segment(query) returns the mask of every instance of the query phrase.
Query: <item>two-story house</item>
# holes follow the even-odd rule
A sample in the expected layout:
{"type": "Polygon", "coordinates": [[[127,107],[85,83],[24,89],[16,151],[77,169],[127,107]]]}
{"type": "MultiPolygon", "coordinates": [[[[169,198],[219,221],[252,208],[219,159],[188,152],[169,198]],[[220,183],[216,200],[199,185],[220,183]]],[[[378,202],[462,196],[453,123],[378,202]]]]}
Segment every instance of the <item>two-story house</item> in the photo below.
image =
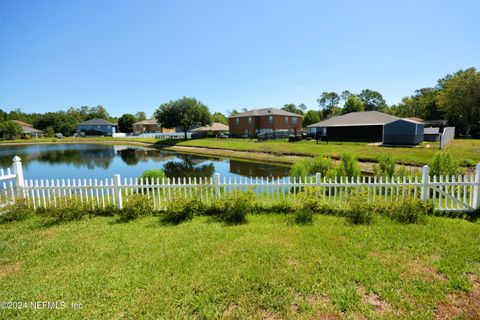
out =
{"type": "Polygon", "coordinates": [[[229,125],[230,135],[234,137],[256,137],[259,133],[283,130],[287,130],[293,133],[299,131],[302,127],[302,116],[297,114],[274,108],[265,108],[263,109],[256,109],[236,114],[229,117],[229,125]]]}

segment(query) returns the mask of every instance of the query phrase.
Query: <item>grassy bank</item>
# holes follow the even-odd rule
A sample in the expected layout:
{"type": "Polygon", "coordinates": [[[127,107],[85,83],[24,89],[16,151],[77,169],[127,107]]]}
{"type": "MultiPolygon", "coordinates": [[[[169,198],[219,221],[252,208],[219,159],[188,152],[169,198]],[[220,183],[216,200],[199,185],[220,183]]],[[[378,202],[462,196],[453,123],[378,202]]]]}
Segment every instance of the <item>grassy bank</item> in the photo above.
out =
{"type": "MultiPolygon", "coordinates": [[[[402,148],[373,146],[363,143],[328,143],[323,142],[318,144],[313,141],[305,141],[292,143],[281,141],[276,141],[258,142],[253,140],[237,139],[222,140],[214,139],[201,139],[180,142],[176,145],[183,146],[189,146],[213,148],[228,149],[241,151],[262,152],[268,152],[280,155],[290,155],[327,156],[337,158],[344,152],[350,152],[354,154],[362,161],[376,161],[376,157],[383,152],[387,152],[392,154],[397,159],[398,163],[406,164],[421,165],[428,163],[431,159],[434,153],[438,151],[438,143],[432,143],[428,148],[426,142],[417,147],[409,148],[402,148]]],[[[455,140],[445,149],[464,165],[473,165],[480,162],[480,140],[455,140]]]]}
{"type": "Polygon", "coordinates": [[[249,215],[247,225],[227,226],[210,222],[203,216],[177,226],[162,226],[156,217],[143,218],[129,223],[116,223],[114,218],[100,217],[62,224],[46,225],[44,220],[32,218],[22,222],[0,224],[0,289],[3,301],[64,301],[68,306],[63,310],[2,309],[2,317],[38,319],[57,318],[255,318],[362,318],[429,319],[435,316],[443,319],[451,315],[475,318],[479,309],[479,266],[480,224],[460,220],[432,217],[423,225],[403,225],[383,219],[370,227],[347,225],[342,217],[316,216],[313,226],[299,226],[292,224],[290,217],[279,215],[249,215]],[[82,309],[71,309],[71,303],[81,303],[82,309]]]}

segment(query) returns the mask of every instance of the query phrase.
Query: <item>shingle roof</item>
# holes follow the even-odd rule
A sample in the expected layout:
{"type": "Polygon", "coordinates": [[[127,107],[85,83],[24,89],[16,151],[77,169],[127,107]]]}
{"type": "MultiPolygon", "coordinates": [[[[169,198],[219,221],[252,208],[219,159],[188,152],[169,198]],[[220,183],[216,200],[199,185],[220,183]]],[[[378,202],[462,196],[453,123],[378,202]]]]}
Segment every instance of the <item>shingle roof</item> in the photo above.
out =
{"type": "Polygon", "coordinates": [[[149,120],[145,120],[134,123],[133,125],[155,125],[159,124],[157,119],[147,119],[149,120]]]}
{"type": "Polygon", "coordinates": [[[103,119],[95,118],[96,119],[91,119],[86,121],[79,124],[77,125],[82,125],[107,126],[116,126],[116,124],[114,124],[103,119]]]}
{"type": "Polygon", "coordinates": [[[19,124],[17,125],[29,127],[33,127],[34,126],[30,124],[19,120],[12,120],[10,121],[19,124]]]}
{"type": "Polygon", "coordinates": [[[21,132],[26,134],[35,133],[41,133],[44,131],[39,130],[29,126],[21,126],[23,131],[21,132]]]}
{"type": "Polygon", "coordinates": [[[329,119],[307,126],[310,127],[323,127],[346,126],[374,125],[381,125],[400,119],[400,118],[387,114],[376,111],[366,111],[364,112],[354,112],[339,116],[333,117],[329,119]]]}
{"type": "Polygon", "coordinates": [[[262,109],[255,109],[240,113],[231,116],[228,118],[234,118],[252,116],[264,116],[271,115],[290,116],[294,116],[301,117],[301,115],[294,113],[285,111],[280,109],[272,108],[264,108],[262,109]]]}
{"type": "Polygon", "coordinates": [[[192,130],[194,132],[203,132],[216,131],[220,132],[225,131],[229,131],[229,126],[221,123],[215,122],[210,126],[205,126],[197,128],[192,130]]]}

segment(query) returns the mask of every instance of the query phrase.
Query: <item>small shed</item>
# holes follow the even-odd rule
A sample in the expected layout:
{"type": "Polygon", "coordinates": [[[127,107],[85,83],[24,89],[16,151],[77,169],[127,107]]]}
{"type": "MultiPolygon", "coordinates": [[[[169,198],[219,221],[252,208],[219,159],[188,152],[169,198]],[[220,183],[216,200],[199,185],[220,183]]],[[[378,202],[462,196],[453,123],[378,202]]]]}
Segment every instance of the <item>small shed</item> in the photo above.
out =
{"type": "Polygon", "coordinates": [[[422,142],[424,137],[424,124],[420,122],[408,119],[399,119],[385,124],[383,128],[383,145],[414,145],[418,144],[422,142]]]}
{"type": "Polygon", "coordinates": [[[440,139],[440,128],[436,127],[427,127],[425,128],[424,129],[424,141],[439,141],[440,139]]]}

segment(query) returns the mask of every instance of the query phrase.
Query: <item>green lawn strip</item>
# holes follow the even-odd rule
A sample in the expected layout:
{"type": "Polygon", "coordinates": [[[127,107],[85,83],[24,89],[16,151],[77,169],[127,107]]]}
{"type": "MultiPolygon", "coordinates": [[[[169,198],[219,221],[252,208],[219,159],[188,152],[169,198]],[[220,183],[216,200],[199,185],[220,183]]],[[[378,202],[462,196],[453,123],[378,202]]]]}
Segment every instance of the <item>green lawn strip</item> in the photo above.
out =
{"type": "MultiPolygon", "coordinates": [[[[216,139],[199,139],[179,142],[178,146],[190,146],[223,149],[228,149],[241,151],[264,152],[287,155],[328,156],[328,157],[339,158],[343,152],[350,152],[356,155],[360,161],[376,161],[377,156],[381,153],[386,152],[390,153],[396,158],[397,163],[404,164],[420,165],[427,164],[438,150],[438,143],[431,143],[429,149],[426,142],[419,146],[411,148],[374,146],[363,143],[341,143],[332,142],[328,143],[322,142],[318,144],[314,141],[303,141],[294,143],[282,141],[276,141],[258,142],[253,140],[239,139],[220,140],[216,139]]],[[[445,150],[451,153],[456,160],[460,161],[462,165],[473,165],[480,162],[480,140],[454,140],[445,150]]]]}
{"type": "Polygon", "coordinates": [[[477,272],[480,260],[479,239],[480,224],[459,220],[431,217],[425,225],[402,225],[381,219],[371,226],[349,226],[342,217],[316,216],[312,226],[298,226],[292,223],[291,217],[280,215],[249,215],[247,224],[236,226],[224,226],[201,217],[177,226],[162,226],[153,216],[128,223],[115,223],[115,218],[96,218],[50,226],[38,219],[0,225],[0,290],[3,301],[54,301],[79,302],[84,305],[82,310],[2,310],[5,317],[21,317],[45,319],[55,317],[84,318],[189,318],[193,317],[220,318],[224,316],[246,318],[266,316],[312,318],[328,315],[343,315],[354,318],[363,315],[369,318],[431,318],[436,305],[449,293],[469,290],[471,286],[466,272],[477,272]],[[384,303],[385,310],[379,310],[364,300],[367,295],[377,295],[384,303]]]}

